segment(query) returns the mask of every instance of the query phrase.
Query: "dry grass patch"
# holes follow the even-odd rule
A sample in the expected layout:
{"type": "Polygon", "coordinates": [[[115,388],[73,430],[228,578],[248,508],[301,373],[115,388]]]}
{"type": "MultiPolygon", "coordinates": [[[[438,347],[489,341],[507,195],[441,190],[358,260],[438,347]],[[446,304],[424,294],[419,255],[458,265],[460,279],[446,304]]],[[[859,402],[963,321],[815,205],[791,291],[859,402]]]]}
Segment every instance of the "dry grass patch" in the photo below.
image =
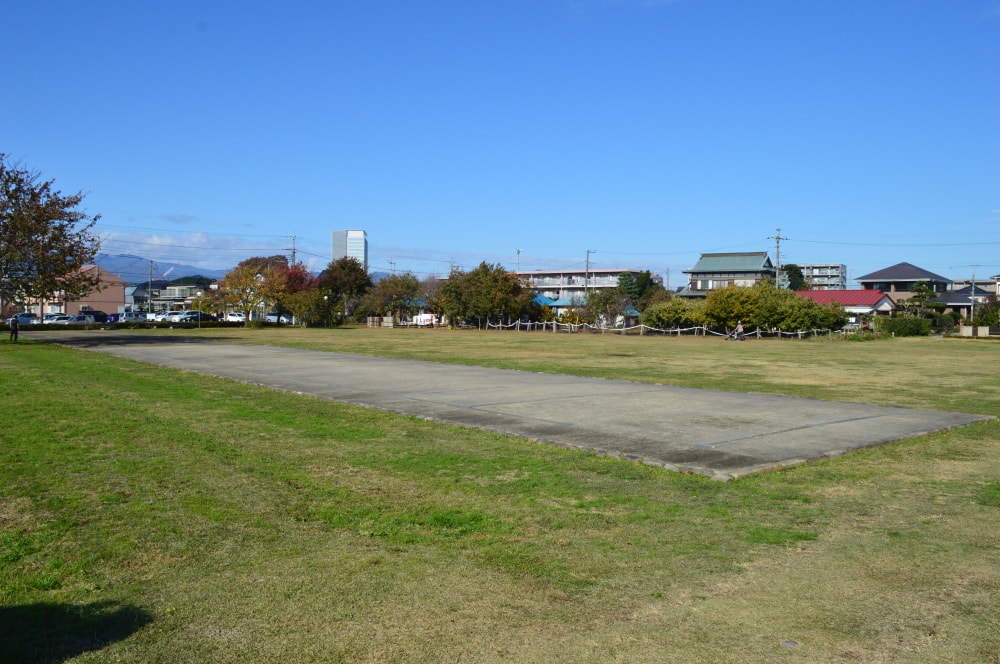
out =
{"type": "MultiPolygon", "coordinates": [[[[28,343],[0,348],[0,412],[9,426],[0,431],[0,660],[94,661],[595,662],[729,661],[1000,662],[1000,442],[1000,423],[989,422],[777,473],[724,483],[506,438],[59,348],[28,343]]],[[[903,392],[916,403],[941,408],[960,400],[972,412],[1000,415],[990,363],[996,346],[919,340],[879,343],[753,342],[573,335],[523,336],[440,331],[280,330],[249,332],[241,339],[404,354],[553,371],[627,375],[637,380],[732,388],[735,375],[747,389],[812,396],[890,399],[903,392]],[[896,392],[859,392],[855,378],[862,367],[896,392]],[[962,391],[934,387],[940,365],[962,391]]]]}

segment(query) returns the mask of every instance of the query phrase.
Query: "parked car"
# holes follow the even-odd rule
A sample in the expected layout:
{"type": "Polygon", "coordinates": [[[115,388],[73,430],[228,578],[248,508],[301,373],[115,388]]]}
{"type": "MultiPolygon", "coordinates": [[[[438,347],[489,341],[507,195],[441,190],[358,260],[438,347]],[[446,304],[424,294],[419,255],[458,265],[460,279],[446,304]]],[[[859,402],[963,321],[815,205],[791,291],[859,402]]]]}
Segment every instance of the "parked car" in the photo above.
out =
{"type": "Polygon", "coordinates": [[[173,311],[168,318],[169,322],[181,322],[182,318],[189,315],[197,314],[199,312],[196,310],[185,310],[181,311],[173,311]]]}
{"type": "Polygon", "coordinates": [[[12,318],[17,318],[19,325],[39,324],[41,322],[34,313],[26,312],[19,312],[5,320],[9,326],[12,318]]]}
{"type": "Polygon", "coordinates": [[[165,322],[169,321],[170,317],[179,312],[170,310],[163,310],[155,314],[155,322],[165,322]]]}
{"type": "Polygon", "coordinates": [[[119,315],[119,322],[126,323],[142,322],[141,323],[147,322],[147,314],[143,312],[125,312],[119,315]]]}
{"type": "Polygon", "coordinates": [[[108,314],[105,323],[114,323],[118,322],[120,318],[120,314],[116,313],[111,313],[113,314],[108,314]]]}
{"type": "Polygon", "coordinates": [[[88,313],[81,313],[71,318],[73,319],[67,323],[70,324],[94,324],[97,322],[95,318],[92,314],[88,313]]]}
{"type": "Polygon", "coordinates": [[[179,318],[178,322],[183,322],[187,323],[190,322],[209,321],[216,321],[217,319],[214,315],[203,312],[196,311],[192,312],[186,313],[179,318]]]}
{"type": "Polygon", "coordinates": [[[230,322],[246,322],[246,312],[229,312],[226,316],[226,320],[230,322]]]}
{"type": "Polygon", "coordinates": [[[107,322],[108,314],[102,311],[97,310],[93,310],[87,309],[79,312],[79,314],[89,316],[93,318],[93,322],[99,323],[103,323],[107,322]]]}
{"type": "Polygon", "coordinates": [[[291,317],[286,314],[281,314],[280,316],[275,312],[270,312],[266,314],[265,320],[267,323],[288,324],[292,323],[291,317]]]}
{"type": "Polygon", "coordinates": [[[74,317],[66,314],[51,314],[44,317],[43,323],[48,324],[68,324],[73,321],[74,317]]]}

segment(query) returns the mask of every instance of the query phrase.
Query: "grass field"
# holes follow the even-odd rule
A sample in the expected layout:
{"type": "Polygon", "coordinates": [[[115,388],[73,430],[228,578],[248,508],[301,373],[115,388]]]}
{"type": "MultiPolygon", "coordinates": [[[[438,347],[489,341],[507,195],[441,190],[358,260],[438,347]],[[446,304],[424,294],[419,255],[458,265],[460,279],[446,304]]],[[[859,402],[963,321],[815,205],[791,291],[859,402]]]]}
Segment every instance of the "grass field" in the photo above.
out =
{"type": "MultiPolygon", "coordinates": [[[[17,344],[0,343],[0,414],[0,661],[311,662],[1000,662],[1000,423],[993,421],[777,473],[724,483],[507,438],[23,340],[17,344]]],[[[976,340],[906,339],[863,343],[815,341],[724,342],[714,339],[398,330],[226,330],[183,331],[232,343],[263,343],[675,384],[964,411],[1000,416],[999,344],[976,340]]]]}

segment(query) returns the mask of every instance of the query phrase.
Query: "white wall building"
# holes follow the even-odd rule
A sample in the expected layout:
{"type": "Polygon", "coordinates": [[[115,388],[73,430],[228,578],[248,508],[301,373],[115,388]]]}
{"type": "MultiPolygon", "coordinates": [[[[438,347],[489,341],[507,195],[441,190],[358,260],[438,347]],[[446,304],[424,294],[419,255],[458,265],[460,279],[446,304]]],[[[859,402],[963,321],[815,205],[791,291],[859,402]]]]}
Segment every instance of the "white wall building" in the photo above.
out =
{"type": "Polygon", "coordinates": [[[799,264],[803,276],[813,290],[847,290],[847,266],[842,264],[799,264]]]}
{"type": "MultiPolygon", "coordinates": [[[[515,272],[517,276],[526,283],[535,292],[557,301],[574,301],[585,302],[587,290],[614,288],[618,287],[618,276],[625,271],[637,277],[645,271],[628,269],[592,269],[588,270],[564,270],[515,272]]],[[[655,273],[651,275],[655,283],[662,283],[662,278],[655,273]]]]}
{"type": "Polygon", "coordinates": [[[332,230],[332,260],[346,257],[354,258],[360,262],[367,273],[368,267],[368,243],[366,231],[362,230],[332,230]]]}

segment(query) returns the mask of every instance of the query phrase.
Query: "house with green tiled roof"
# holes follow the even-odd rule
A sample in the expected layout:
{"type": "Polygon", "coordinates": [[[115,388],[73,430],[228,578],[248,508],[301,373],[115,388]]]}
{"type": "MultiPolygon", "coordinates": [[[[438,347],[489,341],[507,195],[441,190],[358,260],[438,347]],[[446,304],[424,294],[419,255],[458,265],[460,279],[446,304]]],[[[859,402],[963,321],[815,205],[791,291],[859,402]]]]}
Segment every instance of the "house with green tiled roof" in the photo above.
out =
{"type": "Polygon", "coordinates": [[[680,290],[677,294],[683,297],[699,298],[707,296],[711,291],[731,286],[750,287],[767,278],[774,280],[777,274],[767,252],[742,252],[740,253],[703,253],[696,265],[683,273],[689,275],[688,285],[680,290]]]}

